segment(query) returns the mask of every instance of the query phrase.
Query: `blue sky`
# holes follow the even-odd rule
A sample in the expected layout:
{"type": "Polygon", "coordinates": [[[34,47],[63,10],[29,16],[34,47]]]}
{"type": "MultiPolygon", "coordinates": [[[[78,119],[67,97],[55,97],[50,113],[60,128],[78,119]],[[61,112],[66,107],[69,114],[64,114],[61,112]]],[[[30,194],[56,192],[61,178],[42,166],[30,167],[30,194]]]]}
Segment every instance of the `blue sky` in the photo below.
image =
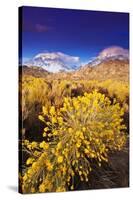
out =
{"type": "Polygon", "coordinates": [[[34,7],[23,7],[22,14],[22,54],[24,59],[29,59],[33,57],[37,54],[43,52],[61,52],[72,56],[76,56],[80,57],[81,62],[87,62],[91,58],[96,56],[102,50],[108,47],[113,46],[120,46],[127,49],[129,48],[129,17],[128,13],[107,12],[95,11],[83,11],[79,10],[59,9],[46,8],[34,7]]]}

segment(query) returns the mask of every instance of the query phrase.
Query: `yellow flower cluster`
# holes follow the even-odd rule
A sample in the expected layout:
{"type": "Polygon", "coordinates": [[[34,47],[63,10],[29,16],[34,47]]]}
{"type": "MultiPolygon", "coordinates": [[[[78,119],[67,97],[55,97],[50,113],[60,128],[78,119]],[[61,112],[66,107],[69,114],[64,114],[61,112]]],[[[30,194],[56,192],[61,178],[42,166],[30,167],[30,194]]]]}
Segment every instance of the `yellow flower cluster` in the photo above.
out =
{"type": "MultiPolygon", "coordinates": [[[[47,140],[42,142],[34,148],[31,148],[33,156],[26,161],[29,166],[24,174],[23,179],[23,193],[34,192],[50,192],[72,190],[75,188],[74,178],[75,174],[79,177],[80,181],[89,181],[89,173],[93,170],[92,165],[94,160],[100,167],[103,162],[108,162],[108,153],[113,151],[120,150],[124,147],[127,137],[125,131],[126,127],[122,122],[122,117],[125,111],[120,107],[119,103],[111,102],[105,95],[100,93],[95,90],[91,93],[84,93],[84,95],[73,98],[68,97],[64,99],[63,108],[57,109],[53,106],[49,108],[43,107],[41,116],[39,114],[39,119],[43,121],[45,126],[43,135],[47,140]],[[36,155],[38,151],[39,156],[36,155]]],[[[28,141],[28,146],[31,145],[28,141]]]]}

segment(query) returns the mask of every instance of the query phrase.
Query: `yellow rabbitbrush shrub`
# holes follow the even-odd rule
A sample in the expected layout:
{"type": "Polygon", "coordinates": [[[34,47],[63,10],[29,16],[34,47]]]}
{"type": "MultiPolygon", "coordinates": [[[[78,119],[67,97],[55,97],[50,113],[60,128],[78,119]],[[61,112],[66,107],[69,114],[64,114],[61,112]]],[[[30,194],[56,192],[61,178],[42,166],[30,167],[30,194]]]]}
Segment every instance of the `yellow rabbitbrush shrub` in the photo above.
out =
{"type": "Polygon", "coordinates": [[[110,100],[102,94],[95,91],[92,93],[85,93],[84,96],[79,96],[76,98],[72,98],[68,97],[64,99],[63,107],[58,110],[57,111],[53,105],[48,109],[44,106],[41,114],[38,118],[43,121],[45,126],[43,135],[45,140],[40,143],[24,141],[24,147],[30,152],[30,156],[27,161],[27,167],[23,176],[23,182],[22,189],[24,193],[66,191],[75,189],[74,177],[77,176],[82,181],[89,182],[89,174],[93,169],[91,164],[95,162],[100,167],[103,162],[108,162],[108,154],[123,149],[126,141],[125,125],[122,124],[123,109],[121,109],[118,103],[111,104],[110,100]]]}

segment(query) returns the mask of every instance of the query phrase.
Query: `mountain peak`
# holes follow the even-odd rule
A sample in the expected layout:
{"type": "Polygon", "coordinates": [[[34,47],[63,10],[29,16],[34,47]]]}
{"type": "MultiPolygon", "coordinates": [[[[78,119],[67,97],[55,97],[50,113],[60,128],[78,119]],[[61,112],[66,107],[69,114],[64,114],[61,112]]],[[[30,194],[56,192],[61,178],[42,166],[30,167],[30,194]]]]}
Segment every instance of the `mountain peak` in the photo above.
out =
{"type": "Polygon", "coordinates": [[[103,57],[103,59],[108,58],[115,57],[113,56],[117,57],[118,56],[119,57],[120,56],[128,59],[129,57],[129,50],[127,49],[121,48],[123,47],[115,46],[111,46],[113,47],[109,47],[100,52],[98,57],[102,59],[103,57]]]}
{"type": "Polygon", "coordinates": [[[79,62],[79,57],[77,57],[65,54],[61,52],[46,52],[44,53],[40,53],[38,54],[30,60],[28,61],[29,62],[23,63],[30,67],[31,66],[36,66],[41,67],[46,70],[50,72],[54,72],[67,71],[71,71],[77,68],[76,64],[79,62]]]}
{"type": "Polygon", "coordinates": [[[91,67],[92,65],[92,67],[97,65],[103,62],[111,60],[120,60],[122,61],[129,60],[129,50],[118,46],[114,46],[106,48],[99,53],[97,57],[96,57],[88,63],[91,67]]]}

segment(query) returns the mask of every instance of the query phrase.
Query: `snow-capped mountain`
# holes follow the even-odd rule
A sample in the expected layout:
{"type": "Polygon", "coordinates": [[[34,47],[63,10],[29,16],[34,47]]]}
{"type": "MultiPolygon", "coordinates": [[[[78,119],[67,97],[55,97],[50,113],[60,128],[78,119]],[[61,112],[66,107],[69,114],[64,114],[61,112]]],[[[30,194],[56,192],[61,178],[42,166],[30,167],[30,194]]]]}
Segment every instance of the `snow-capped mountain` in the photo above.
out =
{"type": "Polygon", "coordinates": [[[45,70],[49,72],[54,72],[52,73],[59,72],[69,72],[74,71],[80,68],[83,68],[88,66],[90,67],[94,67],[98,65],[107,61],[114,60],[118,60],[122,61],[129,60],[129,50],[118,46],[114,46],[106,48],[100,52],[97,56],[89,61],[88,60],[88,64],[80,66],[80,61],[79,57],[72,56],[65,54],[61,52],[47,52],[38,54],[27,62],[23,62],[23,65],[25,65],[29,67],[34,67],[34,66],[43,68],[45,70]]]}
{"type": "Polygon", "coordinates": [[[129,77],[129,51],[126,49],[121,48],[121,47],[114,46],[105,49],[99,53],[97,57],[96,57],[92,60],[86,64],[80,67],[81,68],[77,70],[73,73],[76,80],[77,79],[80,77],[80,79],[97,80],[103,80],[112,79],[119,80],[123,80],[123,79],[128,81],[129,77]]]}
{"type": "Polygon", "coordinates": [[[111,61],[116,60],[121,60],[119,61],[129,60],[129,50],[127,49],[121,48],[123,47],[114,46],[112,47],[107,48],[100,52],[98,56],[91,60],[88,64],[93,67],[94,66],[95,66],[106,61],[113,60],[111,61]]]}
{"type": "Polygon", "coordinates": [[[79,57],[76,57],[72,56],[59,52],[54,52],[50,53],[46,52],[48,53],[42,53],[38,54],[30,60],[29,61],[24,63],[26,65],[30,67],[32,66],[36,66],[41,67],[49,72],[54,72],[67,71],[71,71],[77,69],[77,66],[79,62],[79,57]]]}

